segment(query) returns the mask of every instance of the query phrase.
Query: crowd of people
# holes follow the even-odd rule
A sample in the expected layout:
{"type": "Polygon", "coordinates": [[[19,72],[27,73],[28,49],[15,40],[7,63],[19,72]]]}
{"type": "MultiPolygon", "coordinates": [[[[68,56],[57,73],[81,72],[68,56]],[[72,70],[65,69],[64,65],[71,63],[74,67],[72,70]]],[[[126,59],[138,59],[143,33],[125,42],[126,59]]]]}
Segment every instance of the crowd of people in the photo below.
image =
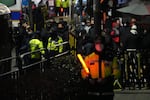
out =
{"type": "MultiPolygon", "coordinates": [[[[103,80],[98,74],[102,72],[99,72],[98,68],[101,68],[102,65],[97,63],[98,60],[104,61],[105,68],[109,68],[107,66],[111,67],[111,71],[106,69],[108,72],[104,73],[107,75],[108,73],[110,74],[109,76],[113,75],[114,76],[114,85],[118,84],[117,88],[121,88],[122,89],[126,87],[126,86],[130,88],[136,88],[137,84],[139,88],[146,86],[142,84],[149,84],[149,78],[147,78],[148,74],[145,70],[149,70],[148,63],[150,62],[145,62],[145,60],[149,58],[142,59],[144,58],[143,51],[141,50],[148,50],[149,48],[149,42],[145,40],[145,36],[149,36],[149,30],[142,27],[138,24],[136,18],[132,18],[127,22],[122,23],[120,19],[121,18],[116,18],[112,19],[108,17],[102,30],[99,34],[95,33],[94,28],[94,18],[85,18],[81,23],[76,29],[77,43],[77,53],[79,53],[83,55],[85,62],[87,66],[90,71],[90,74],[83,71],[82,70],[86,70],[83,68],[81,71],[81,74],[88,84],[89,82],[88,88],[96,86],[98,89],[98,85],[99,83],[100,87],[104,87],[104,91],[108,89],[101,85],[106,82],[107,85],[107,81],[105,79],[109,78],[108,77],[104,78],[105,82],[99,82],[98,79],[103,80]],[[99,54],[97,50],[96,51],[96,46],[95,41],[100,35],[100,47],[102,50],[99,54]],[[142,73],[137,70],[142,70],[142,73]],[[133,85],[131,87],[131,84],[135,84],[133,85]],[[127,77],[129,78],[127,80],[126,77],[127,77]],[[124,84],[124,80],[125,78],[125,83],[124,84]],[[145,82],[142,80],[146,80],[145,82]],[[138,55],[140,54],[141,56],[138,55]],[[139,66],[140,63],[140,68],[139,66]],[[114,68],[115,70],[112,69],[114,68]],[[126,70],[127,67],[127,72],[126,70]],[[141,77],[140,79],[138,78],[141,77]]],[[[113,83],[112,81],[108,80],[108,83],[111,82],[113,83]]],[[[110,87],[113,85],[111,84],[107,86],[110,87]]],[[[107,91],[111,92],[112,87],[111,89],[107,91]]],[[[96,87],[95,90],[91,90],[96,92],[96,87]]],[[[99,90],[98,90],[100,92],[104,92],[99,90]]]]}
{"type": "MultiPolygon", "coordinates": [[[[101,33],[95,33],[95,26],[94,21],[95,21],[94,17],[91,18],[87,18],[78,25],[75,30],[75,34],[77,41],[76,52],[82,54],[85,59],[84,60],[87,66],[91,73],[85,73],[85,69],[81,69],[81,75],[83,79],[84,86],[88,89],[92,92],[94,91],[102,93],[104,92],[111,93],[109,98],[106,96],[101,98],[113,100],[113,85],[114,80],[123,79],[121,75],[121,70],[126,71],[123,69],[125,65],[119,66],[122,57],[125,63],[124,51],[128,49],[132,49],[136,50],[143,49],[149,49],[149,43],[147,40],[145,44],[145,38],[149,37],[150,30],[146,29],[142,29],[137,23],[136,18],[131,18],[130,22],[122,23],[119,18],[112,19],[108,17],[102,30],[101,33]],[[106,68],[102,69],[102,66],[106,68]],[[105,70],[103,73],[102,70],[105,70]]],[[[14,29],[15,34],[15,38],[16,52],[17,56],[23,54],[27,52],[31,52],[30,54],[23,57],[25,66],[26,65],[39,61],[43,58],[49,59],[51,57],[63,52],[64,50],[69,48],[60,44],[64,42],[69,40],[68,30],[68,23],[61,18],[56,22],[54,18],[50,17],[46,22],[46,28],[41,28],[41,30],[37,30],[35,33],[30,26],[28,21],[24,20],[20,21],[18,29],[14,29]]],[[[139,61],[138,62],[139,57],[137,57],[137,51],[132,54],[136,57],[134,58],[131,53],[126,54],[130,57],[130,61],[128,65],[133,67],[127,70],[133,75],[137,75],[137,68],[139,61]],[[136,68],[136,73],[132,72],[133,68],[136,68]],[[137,60],[132,62],[132,60],[137,60]]],[[[143,67],[144,65],[147,66],[149,62],[139,62],[143,64],[141,68],[150,70],[148,67],[143,67]]],[[[146,76],[148,82],[149,83],[150,79],[146,76]]],[[[145,57],[140,57],[143,58],[145,57]]],[[[121,88],[123,87],[118,87],[121,88]]]]}
{"type": "Polygon", "coordinates": [[[29,22],[25,21],[27,20],[23,20],[19,23],[19,27],[14,29],[14,37],[16,49],[16,54],[19,55],[20,55],[27,52],[32,52],[31,54],[27,55],[24,56],[24,64],[29,64],[42,59],[42,57],[47,58],[47,59],[51,57],[57,55],[55,54],[61,53],[65,50],[67,46],[61,45],[63,42],[68,41],[68,23],[61,18],[60,18],[58,22],[56,22],[54,18],[50,18],[50,19],[46,21],[46,28],[42,28],[41,32],[40,30],[39,32],[38,30],[34,32],[32,28],[30,27],[29,22]]]}
{"type": "MultiPolygon", "coordinates": [[[[112,48],[113,51],[117,53],[117,52],[121,50],[132,49],[149,49],[149,41],[146,41],[145,39],[148,35],[149,37],[149,30],[147,29],[142,28],[141,26],[137,24],[137,20],[134,18],[132,18],[127,22],[122,23],[120,20],[120,18],[114,18],[112,19],[108,17],[106,20],[104,27],[99,35],[100,37],[100,34],[102,38],[106,47],[112,48]]],[[[82,44],[82,48],[80,47],[78,47],[77,52],[81,53],[81,52],[86,55],[89,54],[91,48],[94,41],[98,34],[94,33],[94,18],[85,18],[81,23],[76,29],[76,33],[78,42],[78,44],[82,44]],[[85,47],[89,46],[88,47],[88,48],[85,47]]]]}

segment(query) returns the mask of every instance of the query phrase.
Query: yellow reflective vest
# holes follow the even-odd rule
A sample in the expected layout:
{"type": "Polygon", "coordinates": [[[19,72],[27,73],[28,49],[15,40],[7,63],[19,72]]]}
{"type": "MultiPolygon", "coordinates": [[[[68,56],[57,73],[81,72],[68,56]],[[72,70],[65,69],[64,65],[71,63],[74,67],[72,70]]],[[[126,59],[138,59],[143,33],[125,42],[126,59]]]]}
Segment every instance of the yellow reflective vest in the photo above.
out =
{"type": "Polygon", "coordinates": [[[56,0],[55,3],[56,8],[57,7],[61,7],[61,0],[56,0]]]}
{"type": "Polygon", "coordinates": [[[47,47],[47,48],[50,52],[51,50],[54,51],[58,51],[60,54],[63,50],[63,45],[60,44],[63,43],[63,39],[59,36],[58,35],[58,40],[56,41],[51,39],[53,38],[49,37],[47,47]],[[57,46],[58,45],[60,46],[57,46]]]}
{"type": "Polygon", "coordinates": [[[31,58],[35,58],[40,59],[41,55],[41,54],[45,54],[45,51],[44,50],[42,41],[41,41],[38,39],[32,39],[29,41],[30,51],[34,53],[31,53],[31,58]],[[42,51],[38,52],[35,51],[39,49],[42,49],[40,50],[42,51]]]}
{"type": "Polygon", "coordinates": [[[69,7],[69,1],[68,0],[64,1],[66,0],[62,1],[62,7],[65,8],[69,7]]]}

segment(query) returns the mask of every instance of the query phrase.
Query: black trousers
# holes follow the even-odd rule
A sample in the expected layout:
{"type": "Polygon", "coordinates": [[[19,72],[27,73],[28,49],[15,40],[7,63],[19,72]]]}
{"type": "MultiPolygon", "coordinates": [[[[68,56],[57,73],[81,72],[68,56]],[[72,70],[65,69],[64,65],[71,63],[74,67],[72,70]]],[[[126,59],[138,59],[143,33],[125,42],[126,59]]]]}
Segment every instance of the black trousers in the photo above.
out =
{"type": "Polygon", "coordinates": [[[84,91],[80,96],[79,94],[78,100],[80,100],[80,98],[85,98],[85,100],[113,100],[114,95],[113,88],[113,81],[114,81],[113,77],[108,77],[104,79],[103,80],[99,82],[98,83],[96,79],[90,79],[84,80],[82,84],[83,84],[82,87],[84,87],[84,91]]]}

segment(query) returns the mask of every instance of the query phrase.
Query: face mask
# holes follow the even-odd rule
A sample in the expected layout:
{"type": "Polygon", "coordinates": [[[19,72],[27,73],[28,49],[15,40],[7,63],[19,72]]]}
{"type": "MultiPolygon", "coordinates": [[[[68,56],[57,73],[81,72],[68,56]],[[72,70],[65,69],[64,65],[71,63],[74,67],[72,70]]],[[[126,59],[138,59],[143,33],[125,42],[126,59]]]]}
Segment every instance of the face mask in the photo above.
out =
{"type": "Polygon", "coordinates": [[[96,51],[98,52],[102,52],[103,48],[103,45],[99,43],[96,43],[95,46],[96,51]]]}

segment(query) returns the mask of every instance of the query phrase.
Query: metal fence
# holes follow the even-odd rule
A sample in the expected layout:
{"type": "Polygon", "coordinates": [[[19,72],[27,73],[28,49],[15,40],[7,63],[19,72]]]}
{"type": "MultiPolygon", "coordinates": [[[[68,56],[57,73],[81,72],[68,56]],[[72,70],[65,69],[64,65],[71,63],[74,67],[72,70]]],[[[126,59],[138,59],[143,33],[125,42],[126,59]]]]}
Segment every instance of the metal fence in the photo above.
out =
{"type": "MultiPolygon", "coordinates": [[[[27,52],[22,54],[18,56],[15,56],[3,59],[0,60],[0,64],[3,64],[3,62],[7,62],[9,61],[16,60],[16,63],[13,67],[12,65],[12,70],[0,74],[0,98],[4,100],[58,100],[54,98],[58,97],[56,96],[51,96],[51,93],[50,88],[53,88],[50,86],[48,86],[52,83],[49,84],[43,81],[46,81],[45,76],[47,72],[45,72],[46,67],[52,65],[47,65],[47,62],[58,57],[64,56],[70,53],[70,50],[66,50],[61,53],[47,59],[46,58],[42,59],[41,60],[34,63],[29,64],[25,64],[24,60],[24,56],[25,57],[33,53],[35,52],[32,52],[27,52]],[[42,86],[45,84],[46,84],[46,86],[42,86]],[[37,83],[38,82],[40,83],[37,83]]],[[[64,42],[60,45],[68,45],[68,42],[64,42]]],[[[34,51],[36,52],[40,52],[41,50],[41,49],[34,51]]],[[[44,48],[42,49],[44,50],[46,49],[44,48]]],[[[58,44],[57,46],[59,46],[58,44]]],[[[7,67],[6,65],[5,67],[7,67]]],[[[49,82],[48,80],[47,82],[49,82]]]]}
{"type": "Polygon", "coordinates": [[[150,54],[149,50],[141,50],[131,49],[127,49],[126,51],[125,49],[123,56],[118,60],[121,70],[121,76],[120,81],[122,85],[123,88],[130,89],[143,89],[148,88],[149,82],[149,77],[150,77],[147,71],[150,70],[150,54]]]}
{"type": "MultiPolygon", "coordinates": [[[[61,64],[59,64],[62,68],[59,67],[54,64],[47,64],[47,62],[54,63],[52,59],[63,56],[71,52],[69,51],[71,50],[67,50],[62,53],[49,58],[50,59],[41,59],[40,61],[27,65],[24,62],[24,57],[34,52],[28,52],[21,55],[7,58],[0,60],[0,63],[15,59],[19,62],[14,67],[14,69],[8,72],[2,73],[0,75],[0,98],[5,98],[2,100],[59,100],[57,99],[71,100],[73,99],[70,99],[70,94],[66,94],[69,92],[66,93],[68,85],[67,83],[72,84],[74,87],[75,85],[78,87],[72,88],[76,90],[75,91],[79,88],[81,89],[82,88],[78,85],[80,84],[75,84],[76,80],[81,81],[77,79],[72,83],[74,84],[70,83],[70,79],[74,80],[74,76],[78,77],[79,76],[76,72],[81,70],[77,70],[75,69],[72,71],[73,66],[67,65],[71,67],[68,70],[64,65],[64,63],[72,63],[72,61],[57,61],[61,64]],[[75,74],[72,78],[72,73],[76,73],[75,74]],[[62,73],[62,71],[63,70],[66,72],[62,73]],[[63,74],[66,73],[65,75],[63,74]]],[[[126,50],[121,58],[118,59],[119,64],[121,69],[121,77],[119,80],[123,88],[136,89],[142,89],[146,87],[149,81],[149,72],[145,72],[149,70],[150,64],[150,54],[149,50],[137,50],[131,49],[133,50],[126,50]]],[[[68,42],[64,42],[63,45],[68,44],[68,42]]],[[[35,51],[39,53],[40,50],[35,51]]],[[[75,92],[71,94],[76,94],[75,92]]],[[[76,66],[75,63],[74,66],[76,66]]]]}
{"type": "MultiPolygon", "coordinates": [[[[38,49],[33,52],[30,52],[30,51],[17,56],[10,57],[3,59],[0,60],[0,64],[1,63],[13,60],[14,59],[15,59],[17,63],[15,63],[17,64],[11,67],[16,68],[11,70],[11,71],[0,74],[0,77],[4,76],[9,74],[16,73],[16,75],[18,75],[18,73],[22,71],[23,70],[28,69],[26,68],[33,67],[35,65],[40,64],[41,71],[42,70],[43,70],[42,66],[43,68],[42,63],[43,63],[47,61],[47,59],[43,58],[45,59],[40,59],[42,60],[31,64],[28,64],[28,65],[23,62],[25,62],[24,59],[27,55],[28,56],[33,53],[39,52],[43,50],[46,50],[46,48],[42,48],[44,49],[38,49]]],[[[70,52],[70,50],[67,50],[63,52],[54,56],[49,58],[50,59],[57,57],[62,56],[70,52]]],[[[68,45],[68,41],[64,42],[60,44],[56,45],[57,46],[64,45],[68,45]]],[[[17,77],[19,76],[17,76],[15,76],[17,77]]]]}

